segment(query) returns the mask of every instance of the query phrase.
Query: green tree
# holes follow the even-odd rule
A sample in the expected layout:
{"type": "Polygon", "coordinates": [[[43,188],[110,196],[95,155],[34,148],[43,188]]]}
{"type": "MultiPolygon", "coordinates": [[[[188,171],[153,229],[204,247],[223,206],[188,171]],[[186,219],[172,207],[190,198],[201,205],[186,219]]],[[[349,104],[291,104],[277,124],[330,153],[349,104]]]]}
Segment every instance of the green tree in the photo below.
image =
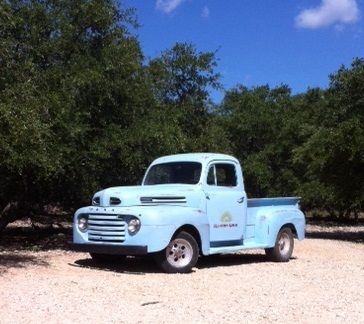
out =
{"type": "Polygon", "coordinates": [[[175,115],[177,124],[183,131],[188,140],[184,146],[179,149],[182,151],[194,151],[208,148],[210,143],[215,147],[219,140],[211,136],[223,130],[216,131],[216,125],[212,126],[210,122],[210,116],[213,110],[209,92],[213,89],[221,89],[220,76],[215,70],[217,64],[217,60],[214,52],[199,52],[193,45],[186,43],[176,43],[172,48],[163,52],[160,57],[153,59],[149,62],[149,73],[152,87],[155,98],[166,110],[164,113],[175,115]],[[206,129],[211,129],[215,128],[206,139],[207,134],[206,129]]]}
{"type": "Polygon", "coordinates": [[[305,172],[300,191],[304,196],[306,191],[310,194],[311,206],[328,210],[333,215],[336,211],[340,217],[349,217],[352,212],[357,218],[363,207],[364,195],[364,84],[364,59],[355,59],[350,68],[342,67],[334,74],[330,76],[330,85],[320,101],[321,105],[315,112],[311,120],[302,124],[301,129],[301,134],[303,138],[303,144],[295,150],[295,163],[305,166],[305,172]]]}
{"type": "Polygon", "coordinates": [[[59,201],[67,206],[80,204],[91,192],[108,183],[113,183],[126,177],[126,172],[123,167],[123,156],[127,155],[123,141],[125,130],[146,110],[154,103],[144,75],[143,59],[138,40],[129,33],[128,28],[134,22],[132,13],[119,7],[116,2],[107,0],[20,1],[1,2],[0,19],[0,48],[0,153],[4,158],[0,161],[1,181],[0,203],[3,210],[0,220],[0,229],[16,217],[28,214],[30,210],[51,202],[59,201]]]}
{"type": "Polygon", "coordinates": [[[209,90],[213,88],[219,89],[221,86],[219,82],[220,75],[215,70],[217,63],[214,52],[198,52],[193,44],[183,43],[177,43],[170,49],[162,53],[161,56],[150,61],[150,72],[156,95],[162,102],[178,104],[189,102],[203,106],[209,98],[209,90]]]}
{"type": "Polygon", "coordinates": [[[251,89],[240,86],[227,92],[221,107],[221,120],[232,144],[233,153],[243,163],[246,186],[249,195],[253,197],[262,197],[270,195],[290,195],[295,189],[296,179],[290,163],[290,156],[294,142],[292,138],[284,136],[290,131],[290,112],[292,108],[292,101],[289,88],[285,85],[271,90],[268,86],[262,86],[251,89]]]}

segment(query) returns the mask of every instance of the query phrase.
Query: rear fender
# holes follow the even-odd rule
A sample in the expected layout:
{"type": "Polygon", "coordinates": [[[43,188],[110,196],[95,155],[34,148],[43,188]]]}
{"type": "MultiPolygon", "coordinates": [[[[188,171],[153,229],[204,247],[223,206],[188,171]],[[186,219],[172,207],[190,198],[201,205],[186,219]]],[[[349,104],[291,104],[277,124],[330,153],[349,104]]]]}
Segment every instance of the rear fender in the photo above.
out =
{"type": "Polygon", "coordinates": [[[278,233],[283,227],[287,227],[291,228],[293,233],[298,240],[303,240],[305,236],[305,219],[304,215],[300,210],[296,209],[287,209],[283,210],[277,210],[271,211],[267,213],[262,213],[262,215],[257,217],[256,236],[256,241],[264,244],[272,248],[275,244],[278,233]]]}

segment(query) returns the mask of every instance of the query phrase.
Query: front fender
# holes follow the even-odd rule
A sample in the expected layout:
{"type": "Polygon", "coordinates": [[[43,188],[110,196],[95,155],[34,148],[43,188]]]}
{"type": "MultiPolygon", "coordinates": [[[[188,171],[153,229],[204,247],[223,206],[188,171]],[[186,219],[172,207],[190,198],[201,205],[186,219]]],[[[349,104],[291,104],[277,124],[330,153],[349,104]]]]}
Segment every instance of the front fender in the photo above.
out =
{"type": "Polygon", "coordinates": [[[175,233],[181,228],[186,226],[190,226],[196,229],[201,243],[202,254],[208,254],[209,248],[209,226],[208,219],[205,212],[200,209],[182,206],[156,206],[145,208],[141,218],[147,226],[159,226],[159,229],[155,228],[155,235],[164,237],[163,242],[153,242],[153,252],[163,250],[169,243],[175,233]],[[165,231],[167,227],[170,231],[165,231]]]}

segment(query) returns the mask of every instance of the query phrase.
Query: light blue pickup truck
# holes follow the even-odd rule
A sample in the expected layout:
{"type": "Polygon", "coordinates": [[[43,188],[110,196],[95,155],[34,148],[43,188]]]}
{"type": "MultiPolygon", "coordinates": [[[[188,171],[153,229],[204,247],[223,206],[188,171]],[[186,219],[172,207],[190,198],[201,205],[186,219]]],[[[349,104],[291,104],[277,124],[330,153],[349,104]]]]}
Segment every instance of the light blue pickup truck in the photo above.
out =
{"type": "Polygon", "coordinates": [[[292,254],[294,243],[294,237],[300,240],[304,239],[305,231],[305,218],[299,207],[299,198],[276,198],[248,199],[245,191],[242,171],[238,160],[229,155],[206,153],[193,153],[167,156],[156,159],[147,170],[141,186],[113,187],[97,192],[92,199],[92,206],[81,208],[74,214],[73,239],[72,248],[77,251],[89,252],[93,260],[100,261],[130,255],[141,255],[152,254],[163,271],[170,273],[180,273],[189,272],[195,265],[200,255],[204,256],[213,254],[232,253],[248,249],[264,248],[268,258],[273,261],[284,262],[289,260],[292,254]]]}

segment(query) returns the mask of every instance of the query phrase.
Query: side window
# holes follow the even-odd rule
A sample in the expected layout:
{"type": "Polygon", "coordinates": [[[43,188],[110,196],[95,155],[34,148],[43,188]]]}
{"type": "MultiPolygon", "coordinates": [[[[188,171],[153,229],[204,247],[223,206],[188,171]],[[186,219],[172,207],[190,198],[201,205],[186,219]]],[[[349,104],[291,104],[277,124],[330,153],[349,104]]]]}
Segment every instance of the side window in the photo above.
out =
{"type": "Polygon", "coordinates": [[[237,179],[235,170],[235,166],[232,164],[222,163],[218,163],[211,166],[210,166],[207,178],[207,184],[209,185],[213,185],[231,187],[235,187],[237,184],[237,179]]]}
{"type": "Polygon", "coordinates": [[[207,178],[207,184],[210,185],[216,185],[215,178],[215,166],[213,165],[211,166],[210,166],[207,178]]]}
{"type": "Polygon", "coordinates": [[[235,169],[235,166],[231,164],[226,164],[220,163],[222,164],[217,164],[215,165],[216,169],[216,175],[217,185],[219,186],[223,186],[234,187],[237,185],[237,181],[235,169]]]}

